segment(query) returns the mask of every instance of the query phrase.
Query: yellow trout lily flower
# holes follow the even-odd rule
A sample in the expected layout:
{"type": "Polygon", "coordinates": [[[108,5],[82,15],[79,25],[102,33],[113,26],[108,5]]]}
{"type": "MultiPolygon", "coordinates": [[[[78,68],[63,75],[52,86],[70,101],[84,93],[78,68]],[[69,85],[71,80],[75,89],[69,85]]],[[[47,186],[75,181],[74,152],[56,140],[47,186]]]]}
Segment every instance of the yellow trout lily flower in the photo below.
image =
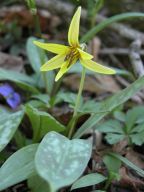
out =
{"type": "Polygon", "coordinates": [[[70,24],[70,25],[68,33],[68,38],[69,46],[61,45],[60,44],[44,43],[36,41],[34,41],[34,44],[41,48],[56,54],[58,55],[54,57],[48,61],[42,66],[40,70],[43,71],[49,71],[54,69],[61,68],[56,76],[55,81],[56,81],[61,78],[63,74],[67,72],[71,66],[77,62],[77,60],[80,60],[80,63],[86,68],[95,72],[101,73],[104,74],[115,74],[115,70],[109,68],[101,65],[91,60],[94,57],[83,50],[84,48],[84,44],[80,44],[79,41],[79,28],[81,11],[81,7],[79,7],[74,15],[70,24]]]}

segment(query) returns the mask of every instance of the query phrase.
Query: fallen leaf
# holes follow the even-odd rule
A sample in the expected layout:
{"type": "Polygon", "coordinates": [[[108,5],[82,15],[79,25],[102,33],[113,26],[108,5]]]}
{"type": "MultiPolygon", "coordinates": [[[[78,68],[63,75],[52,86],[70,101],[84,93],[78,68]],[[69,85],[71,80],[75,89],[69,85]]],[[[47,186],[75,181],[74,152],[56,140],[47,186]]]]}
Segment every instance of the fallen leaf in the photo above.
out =
{"type": "Polygon", "coordinates": [[[139,168],[144,169],[144,155],[141,154],[134,151],[133,149],[129,148],[128,147],[126,154],[126,156],[124,156],[134,164],[139,167],[139,168]]]}
{"type": "Polygon", "coordinates": [[[113,151],[122,155],[125,154],[126,148],[128,144],[128,143],[127,139],[125,139],[113,145],[113,151]]]}
{"type": "MultiPolygon", "coordinates": [[[[109,76],[104,76],[106,75],[101,76],[97,75],[95,79],[95,77],[87,76],[86,77],[84,85],[84,91],[87,91],[91,93],[102,94],[107,92],[112,93],[114,93],[120,90],[120,89],[119,85],[118,85],[113,77],[109,76]]],[[[76,74],[72,74],[64,78],[64,84],[69,87],[73,90],[78,90],[80,81],[80,75],[76,74]]]]}
{"type": "Polygon", "coordinates": [[[21,57],[14,56],[1,52],[0,53],[0,68],[2,68],[10,70],[18,71],[18,72],[22,71],[24,63],[21,57]]]}
{"type": "Polygon", "coordinates": [[[144,182],[138,178],[136,178],[128,173],[127,169],[124,167],[123,166],[120,170],[120,174],[121,178],[119,182],[120,186],[123,187],[129,187],[133,189],[134,189],[135,192],[139,192],[139,189],[138,188],[144,187],[144,182]]]}

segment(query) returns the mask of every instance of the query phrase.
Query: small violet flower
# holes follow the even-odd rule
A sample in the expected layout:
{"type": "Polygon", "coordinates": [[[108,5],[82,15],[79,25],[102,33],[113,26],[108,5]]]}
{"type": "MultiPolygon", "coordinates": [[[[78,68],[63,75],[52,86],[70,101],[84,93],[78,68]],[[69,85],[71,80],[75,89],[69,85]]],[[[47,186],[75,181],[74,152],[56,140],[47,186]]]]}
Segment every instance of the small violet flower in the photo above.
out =
{"type": "Polygon", "coordinates": [[[79,28],[81,11],[81,7],[79,7],[74,15],[70,24],[70,25],[68,33],[68,38],[69,46],[62,45],[49,43],[44,43],[36,41],[34,41],[34,44],[41,48],[42,48],[58,55],[54,57],[48,61],[41,67],[41,71],[47,71],[59,68],[61,68],[56,76],[55,81],[56,81],[61,78],[63,74],[67,72],[71,66],[77,62],[77,60],[80,60],[80,63],[86,68],[95,72],[101,73],[104,74],[115,74],[115,70],[109,68],[99,64],[91,60],[94,57],[84,51],[85,46],[84,44],[80,44],[78,38],[79,40],[79,28]]]}
{"type": "Polygon", "coordinates": [[[19,94],[15,92],[13,88],[8,84],[4,84],[0,86],[0,95],[2,95],[5,99],[8,105],[13,109],[17,108],[20,103],[21,103],[21,99],[19,94]]]}

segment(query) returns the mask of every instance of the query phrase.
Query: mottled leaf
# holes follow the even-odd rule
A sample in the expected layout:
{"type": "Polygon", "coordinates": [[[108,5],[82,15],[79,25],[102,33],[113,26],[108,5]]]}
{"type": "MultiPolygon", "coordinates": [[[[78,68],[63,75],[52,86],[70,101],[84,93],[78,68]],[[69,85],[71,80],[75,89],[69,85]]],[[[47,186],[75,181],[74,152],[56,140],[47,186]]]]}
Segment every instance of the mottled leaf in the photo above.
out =
{"type": "Polygon", "coordinates": [[[3,113],[0,118],[0,150],[1,152],[4,148],[10,141],[18,127],[23,117],[24,112],[23,111],[19,111],[17,112],[16,112],[12,114],[3,113]]]}
{"type": "Polygon", "coordinates": [[[52,190],[55,191],[65,186],[67,186],[71,184],[76,180],[78,179],[85,169],[90,158],[91,154],[92,146],[90,141],[78,139],[70,140],[62,135],[59,134],[55,132],[49,132],[44,138],[40,144],[37,151],[35,161],[37,171],[39,175],[47,181],[50,185],[52,190]]]}

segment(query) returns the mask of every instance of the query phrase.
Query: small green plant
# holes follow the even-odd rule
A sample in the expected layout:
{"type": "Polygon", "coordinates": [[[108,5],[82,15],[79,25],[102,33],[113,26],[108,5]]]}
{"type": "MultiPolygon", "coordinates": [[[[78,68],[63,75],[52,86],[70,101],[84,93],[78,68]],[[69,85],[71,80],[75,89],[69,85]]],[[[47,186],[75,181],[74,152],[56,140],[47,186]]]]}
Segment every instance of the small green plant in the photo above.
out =
{"type": "MultiPolygon", "coordinates": [[[[91,6],[95,5],[99,7],[94,8],[90,16],[90,6],[88,11],[92,28],[79,40],[79,27],[81,12],[81,7],[78,8],[71,21],[68,34],[68,38],[69,46],[47,43],[42,40],[40,27],[35,0],[27,0],[28,5],[33,15],[35,22],[35,31],[38,37],[29,37],[26,44],[26,51],[30,65],[34,74],[28,75],[9,70],[0,69],[0,80],[13,82],[26,93],[24,104],[20,106],[17,112],[0,110],[0,151],[4,150],[13,137],[16,147],[21,148],[11,155],[9,153],[7,158],[2,158],[5,160],[0,169],[0,191],[4,190],[22,181],[27,180],[28,187],[34,192],[55,192],[67,186],[71,186],[71,190],[96,185],[100,183],[105,182],[104,192],[108,187],[113,179],[119,179],[118,171],[122,162],[131,167],[142,176],[144,176],[144,171],[131,163],[123,157],[116,154],[105,155],[103,160],[108,170],[108,176],[93,172],[82,177],[81,176],[85,170],[91,157],[92,151],[92,141],[87,139],[81,139],[85,132],[90,129],[104,117],[121,104],[127,101],[133,95],[143,87],[144,81],[144,77],[140,78],[130,85],[130,86],[109,98],[101,102],[89,101],[85,103],[82,94],[85,79],[85,75],[91,73],[90,71],[106,74],[115,74],[116,70],[104,66],[92,61],[93,56],[86,52],[86,48],[85,43],[94,37],[94,35],[112,23],[121,20],[136,17],[144,17],[144,13],[127,13],[118,15],[107,19],[94,27],[94,18],[104,1],[100,0],[92,1],[91,6]],[[64,74],[68,74],[73,67],[76,67],[73,71],[81,74],[81,78],[78,95],[60,90],[61,81],[64,74]],[[61,102],[67,102],[74,111],[69,123],[65,126],[56,119],[51,112],[55,106],[61,102]],[[28,138],[19,128],[26,117],[30,124],[26,124],[27,129],[33,131],[28,138]],[[89,114],[90,116],[86,122],[82,124],[80,128],[76,129],[77,120],[84,114],[89,114]],[[44,50],[47,50],[58,55],[49,60],[44,50]],[[56,76],[53,70],[61,68],[56,76]],[[113,161],[113,166],[110,165],[113,161]]],[[[142,116],[144,108],[138,107],[127,112],[127,114],[119,113],[115,114],[116,120],[110,120],[97,129],[106,134],[106,138],[109,143],[113,144],[125,138],[129,140],[129,144],[134,143],[138,145],[143,144],[143,120],[142,116]]]]}
{"type": "Polygon", "coordinates": [[[130,110],[128,110],[126,114],[122,112],[117,111],[114,113],[114,117],[117,119],[111,119],[101,124],[97,129],[98,130],[101,132],[106,134],[105,138],[108,143],[110,144],[114,144],[119,142],[124,139],[127,140],[129,145],[135,144],[138,145],[142,145],[144,142],[144,117],[143,119],[144,107],[142,106],[138,106],[140,107],[135,107],[130,110]]]}
{"type": "Polygon", "coordinates": [[[109,155],[105,155],[103,158],[103,162],[104,162],[107,168],[108,172],[108,177],[104,188],[106,191],[113,180],[120,180],[119,170],[121,166],[121,160],[118,159],[114,157],[109,155]]]}

